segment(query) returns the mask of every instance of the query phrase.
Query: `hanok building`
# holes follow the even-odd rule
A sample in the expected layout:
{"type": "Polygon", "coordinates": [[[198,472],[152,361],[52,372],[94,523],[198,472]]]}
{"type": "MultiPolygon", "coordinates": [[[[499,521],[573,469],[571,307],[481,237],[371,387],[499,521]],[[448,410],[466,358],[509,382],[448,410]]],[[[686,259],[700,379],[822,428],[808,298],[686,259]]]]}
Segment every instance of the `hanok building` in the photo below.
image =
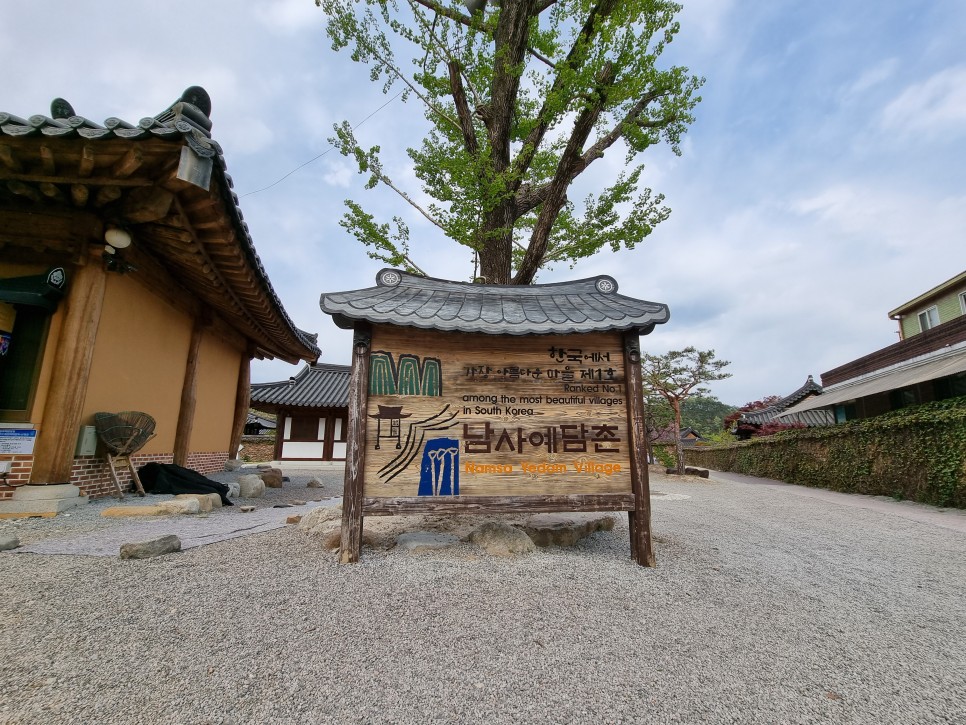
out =
{"type": "Polygon", "coordinates": [[[0,498],[28,497],[31,501],[49,499],[45,512],[61,510],[60,500],[108,493],[111,489],[107,466],[88,430],[96,412],[141,411],[156,419],[155,435],[136,455],[137,462],[171,462],[203,472],[218,471],[237,450],[248,410],[250,360],[258,357],[313,362],[320,356],[315,337],[297,328],[286,313],[256,253],[219,145],[211,138],[210,101],[204,89],[194,87],[162,113],[133,124],[113,117],[100,124],[79,115],[64,100],[54,100],[50,114],[23,118],[0,112],[0,480],[0,498]]]}
{"type": "Polygon", "coordinates": [[[310,462],[346,460],[348,421],[348,388],[351,369],[349,366],[319,363],[303,367],[295,376],[283,381],[252,384],[251,389],[251,405],[255,410],[277,414],[274,460],[291,464],[297,461],[310,462]]]}

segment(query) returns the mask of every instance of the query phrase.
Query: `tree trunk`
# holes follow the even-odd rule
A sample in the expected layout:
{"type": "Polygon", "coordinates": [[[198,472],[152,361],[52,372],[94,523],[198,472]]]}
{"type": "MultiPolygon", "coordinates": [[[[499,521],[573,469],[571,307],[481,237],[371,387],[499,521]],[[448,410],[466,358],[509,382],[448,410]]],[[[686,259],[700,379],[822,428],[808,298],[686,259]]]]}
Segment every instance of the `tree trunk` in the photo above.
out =
{"type": "Polygon", "coordinates": [[[680,400],[675,400],[671,403],[675,414],[673,431],[675,439],[676,462],[677,468],[677,474],[683,475],[685,468],[683,446],[680,433],[681,427],[681,404],[680,400]]]}

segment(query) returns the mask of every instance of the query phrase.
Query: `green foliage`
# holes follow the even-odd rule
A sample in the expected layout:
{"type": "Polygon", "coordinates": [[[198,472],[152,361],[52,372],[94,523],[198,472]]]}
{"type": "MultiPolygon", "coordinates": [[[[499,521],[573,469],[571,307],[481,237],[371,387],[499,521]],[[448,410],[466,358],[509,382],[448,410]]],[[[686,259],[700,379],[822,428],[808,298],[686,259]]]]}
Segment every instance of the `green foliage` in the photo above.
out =
{"type": "MultiPolygon", "coordinates": [[[[407,150],[423,193],[434,201],[423,206],[394,182],[380,160],[380,147],[362,148],[348,123],[337,124],[332,144],[367,176],[367,187],[386,184],[454,241],[478,253],[482,275],[491,283],[529,284],[543,265],[575,262],[604,249],[631,248],[670,215],[662,195],[640,186],[644,166],[637,157],[650,147],[664,142],[678,155],[704,80],[682,67],[661,65],[660,56],[680,29],[675,17],[681,6],[667,0],[609,0],[566,2],[539,0],[501,0],[469,16],[461,3],[439,0],[316,0],[328,16],[327,31],[334,50],[350,52],[352,60],[369,66],[371,81],[382,83],[384,93],[401,87],[403,99],[418,97],[431,128],[423,139],[407,150]],[[575,180],[608,151],[624,153],[626,169],[578,205],[566,193],[575,180]]],[[[342,225],[369,246],[369,255],[395,265],[401,260],[418,270],[404,246],[407,234],[392,235],[354,202],[342,225]]]]}
{"type": "Polygon", "coordinates": [[[642,359],[642,385],[645,398],[662,397],[674,412],[673,433],[676,444],[677,461],[676,468],[679,474],[684,472],[684,456],[680,436],[683,402],[692,397],[707,395],[706,383],[727,378],[732,375],[722,370],[731,362],[716,359],[714,350],[700,351],[691,345],[681,350],[673,350],[663,355],[643,354],[642,359]]]}
{"type": "Polygon", "coordinates": [[[695,395],[683,401],[681,408],[681,419],[682,427],[691,427],[700,433],[703,438],[713,438],[724,431],[724,419],[735,411],[735,407],[720,401],[713,396],[695,395]]]}
{"type": "Polygon", "coordinates": [[[676,461],[673,447],[662,445],[655,445],[653,449],[654,456],[661,465],[667,468],[676,468],[676,461]]]}
{"type": "Polygon", "coordinates": [[[721,447],[689,449],[686,454],[690,462],[700,466],[781,480],[787,482],[851,493],[888,496],[941,506],[966,507],[966,396],[907,408],[877,417],[830,426],[783,432],[767,437],[721,447]]]}

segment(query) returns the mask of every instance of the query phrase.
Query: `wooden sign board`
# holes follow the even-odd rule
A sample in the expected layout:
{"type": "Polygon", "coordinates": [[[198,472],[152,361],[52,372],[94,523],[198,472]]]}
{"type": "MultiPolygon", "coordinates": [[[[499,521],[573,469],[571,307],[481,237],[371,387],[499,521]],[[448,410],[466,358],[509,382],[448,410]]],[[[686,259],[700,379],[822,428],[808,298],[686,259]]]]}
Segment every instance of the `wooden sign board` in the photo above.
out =
{"type": "Polygon", "coordinates": [[[341,561],[358,561],[363,516],[427,512],[630,511],[632,552],[638,563],[654,565],[650,545],[646,466],[643,462],[643,429],[640,401],[638,334],[611,331],[563,335],[490,335],[426,330],[390,325],[360,325],[356,330],[353,376],[350,392],[350,424],[341,561]]]}

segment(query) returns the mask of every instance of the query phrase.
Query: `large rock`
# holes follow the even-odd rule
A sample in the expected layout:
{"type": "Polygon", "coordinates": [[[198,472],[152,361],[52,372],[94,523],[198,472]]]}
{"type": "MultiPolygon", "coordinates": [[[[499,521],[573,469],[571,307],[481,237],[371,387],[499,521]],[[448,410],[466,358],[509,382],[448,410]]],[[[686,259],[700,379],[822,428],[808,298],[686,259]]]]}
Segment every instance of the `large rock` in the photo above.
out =
{"type": "MultiPolygon", "coordinates": [[[[200,513],[207,513],[212,511],[213,503],[208,494],[189,493],[185,494],[177,494],[174,499],[184,501],[193,500],[198,502],[198,509],[200,513]]],[[[219,499],[219,506],[221,505],[220,498],[219,499]]]]}
{"type": "Polygon", "coordinates": [[[231,472],[238,470],[243,467],[243,462],[238,459],[228,459],[225,463],[224,470],[231,472]]]}
{"type": "Polygon", "coordinates": [[[263,496],[265,488],[265,483],[259,475],[253,474],[247,474],[242,476],[238,479],[239,489],[239,496],[242,498],[255,498],[263,496]]]}
{"type": "Polygon", "coordinates": [[[699,477],[704,478],[709,478],[709,470],[692,467],[685,467],[685,474],[699,477]]]}
{"type": "Polygon", "coordinates": [[[283,488],[283,473],[278,469],[261,469],[259,474],[266,487],[271,488],[283,488]]]}
{"type": "Polygon", "coordinates": [[[609,531],[614,528],[615,520],[612,516],[596,514],[537,514],[530,517],[526,522],[515,525],[520,529],[539,547],[555,546],[571,547],[582,539],[598,531],[609,531]]]}
{"type": "Polygon", "coordinates": [[[525,532],[506,523],[497,521],[490,521],[477,528],[469,535],[468,540],[482,548],[491,555],[509,557],[533,552],[536,547],[533,541],[525,532]]]}
{"type": "Polygon", "coordinates": [[[232,481],[225,483],[229,489],[228,493],[226,494],[228,498],[236,498],[240,496],[240,487],[237,481],[232,481]]]}
{"type": "Polygon", "coordinates": [[[342,510],[341,506],[321,506],[313,508],[304,514],[299,526],[301,530],[311,533],[316,529],[320,527],[324,527],[328,528],[328,524],[335,522],[336,527],[341,526],[342,510]]]}
{"type": "Polygon", "coordinates": [[[122,544],[120,548],[120,559],[141,559],[153,557],[181,550],[181,541],[177,535],[167,535],[149,541],[122,544]]]}
{"type": "Polygon", "coordinates": [[[19,538],[13,534],[0,534],[0,551],[11,550],[19,547],[20,543],[19,538]]]}
{"type": "Polygon", "coordinates": [[[317,476],[311,478],[306,485],[307,488],[324,488],[324,484],[317,476]]]}

